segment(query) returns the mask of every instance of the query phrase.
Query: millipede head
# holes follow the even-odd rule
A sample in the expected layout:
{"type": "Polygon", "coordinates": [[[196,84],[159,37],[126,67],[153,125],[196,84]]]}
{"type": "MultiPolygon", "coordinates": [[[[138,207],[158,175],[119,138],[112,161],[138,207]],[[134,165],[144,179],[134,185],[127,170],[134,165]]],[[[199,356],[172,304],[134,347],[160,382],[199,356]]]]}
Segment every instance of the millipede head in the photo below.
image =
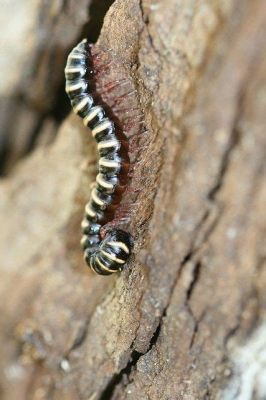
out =
{"type": "Polygon", "coordinates": [[[100,244],[98,250],[92,253],[89,249],[85,249],[85,259],[87,263],[95,273],[103,275],[108,275],[122,270],[131,254],[132,246],[132,240],[129,234],[121,230],[113,230],[108,232],[105,237],[100,244]]]}

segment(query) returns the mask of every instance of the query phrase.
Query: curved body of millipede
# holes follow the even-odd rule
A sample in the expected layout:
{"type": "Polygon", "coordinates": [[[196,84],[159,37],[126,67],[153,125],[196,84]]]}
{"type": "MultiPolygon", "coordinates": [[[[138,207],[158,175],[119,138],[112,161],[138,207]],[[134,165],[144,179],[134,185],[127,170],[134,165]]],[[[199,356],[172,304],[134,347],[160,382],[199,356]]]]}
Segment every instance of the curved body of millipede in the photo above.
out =
{"type": "Polygon", "coordinates": [[[90,74],[93,72],[89,64],[90,54],[90,48],[86,40],[82,40],[69,54],[65,70],[66,84],[66,91],[70,99],[74,112],[82,118],[85,126],[90,128],[93,136],[97,143],[99,155],[99,169],[94,186],[92,190],[90,199],[85,208],[85,214],[81,225],[83,234],[81,242],[84,252],[84,258],[86,262],[94,272],[103,275],[109,275],[120,270],[122,270],[130,255],[132,246],[132,240],[129,233],[119,229],[111,229],[104,233],[104,238],[100,231],[107,219],[108,211],[113,206],[119,202],[119,194],[120,178],[124,167],[125,153],[123,146],[123,141],[118,138],[114,122],[106,115],[106,112],[102,106],[96,102],[90,90],[90,74]]]}

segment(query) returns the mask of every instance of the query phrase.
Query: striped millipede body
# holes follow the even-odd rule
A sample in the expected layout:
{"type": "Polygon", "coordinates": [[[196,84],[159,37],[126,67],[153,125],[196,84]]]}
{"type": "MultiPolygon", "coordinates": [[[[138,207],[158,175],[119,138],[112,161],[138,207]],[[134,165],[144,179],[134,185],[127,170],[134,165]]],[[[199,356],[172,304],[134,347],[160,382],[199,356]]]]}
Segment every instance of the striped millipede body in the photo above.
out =
{"type": "Polygon", "coordinates": [[[103,105],[98,104],[90,90],[90,79],[89,75],[93,72],[90,66],[90,48],[86,40],[82,40],[69,54],[65,70],[66,84],[66,91],[70,99],[74,112],[82,118],[85,126],[89,127],[96,142],[99,154],[99,168],[95,183],[91,193],[91,197],[85,208],[85,214],[81,225],[83,234],[81,242],[84,252],[84,259],[94,272],[103,275],[109,275],[122,269],[130,256],[132,247],[132,240],[130,234],[120,229],[110,229],[102,236],[102,229],[107,220],[108,210],[113,206],[119,202],[119,191],[120,183],[126,157],[123,142],[118,136],[116,127],[114,122],[108,117],[103,105]]]}

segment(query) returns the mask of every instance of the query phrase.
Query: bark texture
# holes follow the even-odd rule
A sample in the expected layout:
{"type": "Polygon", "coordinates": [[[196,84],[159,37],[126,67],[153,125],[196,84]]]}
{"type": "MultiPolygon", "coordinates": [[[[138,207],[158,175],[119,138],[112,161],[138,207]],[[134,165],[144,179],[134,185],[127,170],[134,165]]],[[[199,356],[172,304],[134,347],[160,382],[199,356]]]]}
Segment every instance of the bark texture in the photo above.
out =
{"type": "MultiPolygon", "coordinates": [[[[48,2],[19,2],[22,15],[28,5],[27,23],[22,18],[17,22],[28,39],[22,52],[20,42],[14,42],[4,89],[1,93],[2,111],[4,170],[14,169],[0,182],[1,235],[0,326],[0,400],[96,400],[117,399],[162,400],[193,399],[246,400],[266,398],[265,369],[266,281],[264,231],[265,180],[266,68],[266,4],[264,0],[121,0],[102,2],[99,10],[98,1],[54,1],[48,2]],[[80,235],[79,225],[95,174],[96,156],[94,143],[78,118],[71,113],[66,117],[69,108],[63,95],[63,66],[67,50],[82,37],[99,31],[103,14],[110,4],[97,43],[104,49],[108,49],[123,66],[123,73],[134,83],[137,98],[144,115],[145,129],[132,179],[138,194],[130,192],[127,199],[133,210],[128,225],[135,238],[134,254],[126,269],[120,274],[109,278],[96,276],[85,267],[79,245],[80,235]],[[44,140],[45,146],[34,139],[46,137],[51,122],[53,142],[44,140]],[[23,129],[27,144],[15,147],[23,129]],[[14,161],[26,151],[28,155],[13,167],[14,161]],[[10,141],[7,152],[7,137],[15,137],[10,141]],[[19,67],[13,69],[14,56],[19,67]]],[[[112,78],[120,80],[119,69],[112,78]]],[[[12,7],[6,7],[12,21],[12,7]]]]}

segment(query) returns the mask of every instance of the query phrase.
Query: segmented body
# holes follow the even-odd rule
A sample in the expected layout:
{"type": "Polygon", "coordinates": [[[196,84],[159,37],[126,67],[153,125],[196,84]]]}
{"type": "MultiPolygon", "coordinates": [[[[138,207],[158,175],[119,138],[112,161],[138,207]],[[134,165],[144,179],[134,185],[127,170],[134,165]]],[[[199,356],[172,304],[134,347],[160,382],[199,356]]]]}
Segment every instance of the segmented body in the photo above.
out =
{"type": "Polygon", "coordinates": [[[88,76],[91,72],[89,64],[89,47],[85,39],[69,53],[65,70],[66,84],[66,91],[70,99],[74,112],[82,118],[85,126],[90,128],[93,136],[96,141],[99,154],[99,169],[94,186],[92,190],[90,199],[85,208],[85,214],[81,225],[83,234],[81,242],[84,252],[84,259],[94,272],[105,276],[122,269],[131,254],[132,241],[129,234],[121,230],[112,229],[106,233],[103,239],[101,237],[101,229],[105,223],[108,210],[120,198],[117,194],[124,162],[122,141],[118,139],[114,122],[107,116],[105,111],[102,106],[96,103],[91,93],[89,93],[90,86],[88,76]]]}

